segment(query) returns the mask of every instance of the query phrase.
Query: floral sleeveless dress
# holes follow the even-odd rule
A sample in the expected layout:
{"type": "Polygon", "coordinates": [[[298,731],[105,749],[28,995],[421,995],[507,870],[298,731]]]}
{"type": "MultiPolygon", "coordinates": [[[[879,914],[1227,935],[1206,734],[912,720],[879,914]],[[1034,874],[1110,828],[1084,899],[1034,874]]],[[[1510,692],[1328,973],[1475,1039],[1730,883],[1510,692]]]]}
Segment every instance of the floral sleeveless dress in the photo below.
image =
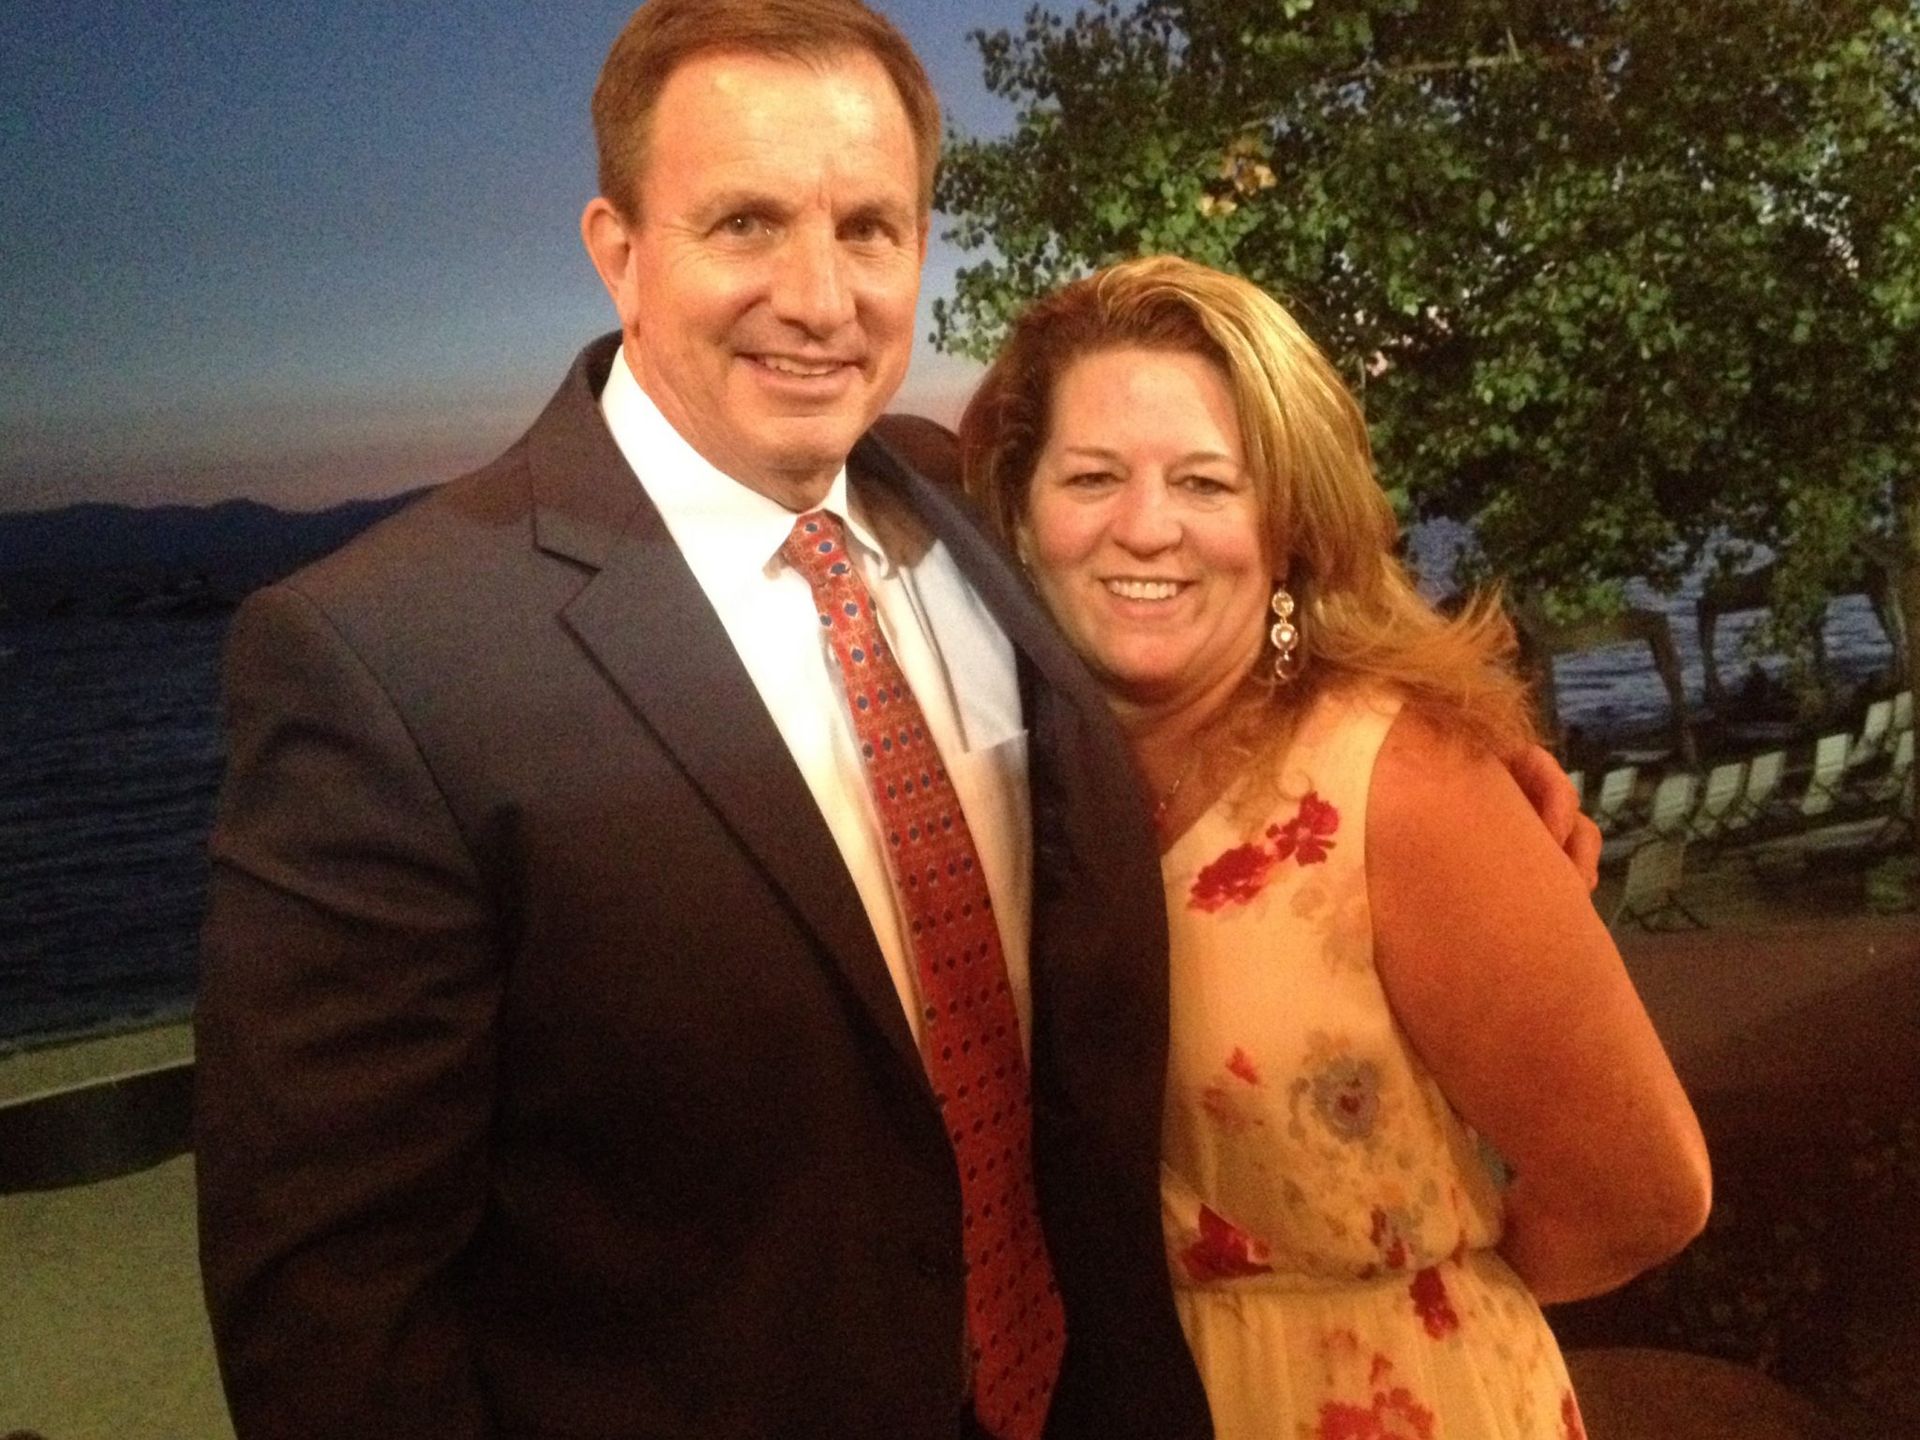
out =
{"type": "Polygon", "coordinates": [[[1393,1018],[1374,967],[1364,827],[1372,768],[1398,702],[1378,692],[1319,700],[1281,763],[1279,792],[1260,821],[1233,810],[1229,794],[1177,841],[1162,861],[1172,936],[1171,1064],[1163,1149],[1163,1214],[1168,1255],[1183,1325],[1208,1389],[1219,1440],[1585,1440],[1581,1420],[1558,1348],[1530,1292],[1493,1250],[1501,1234],[1501,1197],[1474,1135],[1451,1109],[1393,1018]]]}

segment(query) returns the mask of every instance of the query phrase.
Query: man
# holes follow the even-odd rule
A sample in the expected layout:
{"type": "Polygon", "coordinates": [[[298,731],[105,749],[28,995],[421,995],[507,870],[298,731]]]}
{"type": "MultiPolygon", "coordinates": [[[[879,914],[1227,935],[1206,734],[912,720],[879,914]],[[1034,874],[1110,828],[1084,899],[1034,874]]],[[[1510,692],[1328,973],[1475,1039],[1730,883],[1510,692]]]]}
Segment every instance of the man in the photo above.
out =
{"type": "Polygon", "coordinates": [[[201,1233],[208,1300],[237,1432],[252,1436],[741,1436],[1205,1436],[1207,1411],[1175,1322],[1158,1229],[1157,1148],[1166,1015],[1165,934],[1151,832],[1102,699],[955,500],[868,432],[904,374],[927,226],[939,112],[912,51],[858,0],[649,0],[613,47],[594,99],[603,195],[586,207],[582,236],[619,312],[621,333],[588,347],[544,414],[508,453],[247,605],[234,622],[227,671],[232,761],[218,819],[199,1017],[201,1233]],[[900,820],[867,699],[921,749],[945,859],[923,873],[920,822],[900,820]],[[940,952],[934,891],[967,911],[964,946],[940,952]]]}
{"type": "Polygon", "coordinates": [[[955,504],[864,434],[895,392],[908,360],[940,121],[923,72],[898,34],[854,0],[651,0],[614,46],[594,100],[604,195],[586,208],[582,234],[620,314],[622,337],[590,346],[546,412],[508,454],[247,606],[235,621],[227,676],[233,756],[217,829],[200,1014],[202,1238],[211,1315],[240,1435],[957,1436],[967,1428],[1108,1436],[1205,1434],[1205,1407],[1179,1337],[1159,1246],[1155,1156],[1165,1007],[1164,934],[1152,847],[1103,706],[1037,610],[955,504]],[[903,901],[808,577],[781,555],[797,512],[837,515],[969,823],[1031,1077],[1046,1246],[1007,1283],[1038,1279],[1032,1358],[995,1359],[961,1235],[977,1225],[927,1062],[930,1026],[903,901]],[[1048,1266],[1065,1301],[1066,1353],[1048,1331],[1048,1266]]]}

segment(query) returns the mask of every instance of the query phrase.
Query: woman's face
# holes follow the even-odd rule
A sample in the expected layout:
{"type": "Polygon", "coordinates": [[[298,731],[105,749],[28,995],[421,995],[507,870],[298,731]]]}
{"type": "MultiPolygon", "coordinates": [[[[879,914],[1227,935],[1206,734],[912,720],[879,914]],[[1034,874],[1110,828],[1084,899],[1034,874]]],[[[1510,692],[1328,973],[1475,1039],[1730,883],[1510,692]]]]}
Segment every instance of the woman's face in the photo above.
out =
{"type": "Polygon", "coordinates": [[[1052,400],[1052,425],[1035,467],[1017,543],[1050,610],[1113,697],[1140,707],[1210,712],[1232,693],[1262,651],[1273,579],[1228,381],[1214,361],[1187,352],[1123,348],[1083,355],[1060,374],[1052,400]]]}

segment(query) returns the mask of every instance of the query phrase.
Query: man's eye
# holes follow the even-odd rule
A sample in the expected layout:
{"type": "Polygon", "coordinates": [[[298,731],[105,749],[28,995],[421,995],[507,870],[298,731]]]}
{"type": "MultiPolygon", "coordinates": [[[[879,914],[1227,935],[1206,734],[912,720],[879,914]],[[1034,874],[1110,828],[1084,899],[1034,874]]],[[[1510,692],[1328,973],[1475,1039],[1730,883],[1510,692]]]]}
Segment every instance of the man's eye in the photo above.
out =
{"type": "Polygon", "coordinates": [[[764,217],[753,213],[743,212],[726,217],[717,228],[719,233],[736,238],[747,238],[764,232],[766,225],[764,217]]]}

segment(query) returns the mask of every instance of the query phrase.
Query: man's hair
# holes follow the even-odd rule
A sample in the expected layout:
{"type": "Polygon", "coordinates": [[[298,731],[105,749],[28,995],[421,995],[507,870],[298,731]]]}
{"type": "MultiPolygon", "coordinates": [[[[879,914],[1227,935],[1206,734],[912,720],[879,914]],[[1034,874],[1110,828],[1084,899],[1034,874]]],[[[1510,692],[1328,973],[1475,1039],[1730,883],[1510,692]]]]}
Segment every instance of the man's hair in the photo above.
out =
{"type": "Polygon", "coordinates": [[[940,108],[923,65],[894,24],[859,0],[648,0],[635,11],[610,50],[595,89],[591,106],[601,194],[628,220],[636,219],[654,109],[669,78],[683,64],[702,55],[731,52],[822,66],[858,53],[872,56],[885,69],[903,105],[914,138],[919,169],[919,200],[922,216],[930,212],[941,138],[940,108]]]}
{"type": "Polygon", "coordinates": [[[1153,256],[1115,264],[1035,302],[1019,318],[962,416],[959,430],[965,486],[1004,541],[1015,546],[1025,521],[1031,480],[1048,438],[1058,381],[1073,362],[1091,354],[1133,348],[1199,356],[1216,366],[1232,397],[1268,555],[1301,601],[1300,632],[1307,669],[1294,685],[1253,687],[1239,730],[1273,737],[1324,686],[1357,680],[1393,684],[1444,722],[1497,753],[1508,753],[1533,737],[1525,693],[1508,668],[1515,647],[1511,627],[1492,598],[1471,606],[1458,619],[1445,619],[1419,594],[1395,550],[1399,526],[1375,473],[1364,417],[1337,370],[1283,306],[1248,281],[1174,256],[1153,256]]]}

